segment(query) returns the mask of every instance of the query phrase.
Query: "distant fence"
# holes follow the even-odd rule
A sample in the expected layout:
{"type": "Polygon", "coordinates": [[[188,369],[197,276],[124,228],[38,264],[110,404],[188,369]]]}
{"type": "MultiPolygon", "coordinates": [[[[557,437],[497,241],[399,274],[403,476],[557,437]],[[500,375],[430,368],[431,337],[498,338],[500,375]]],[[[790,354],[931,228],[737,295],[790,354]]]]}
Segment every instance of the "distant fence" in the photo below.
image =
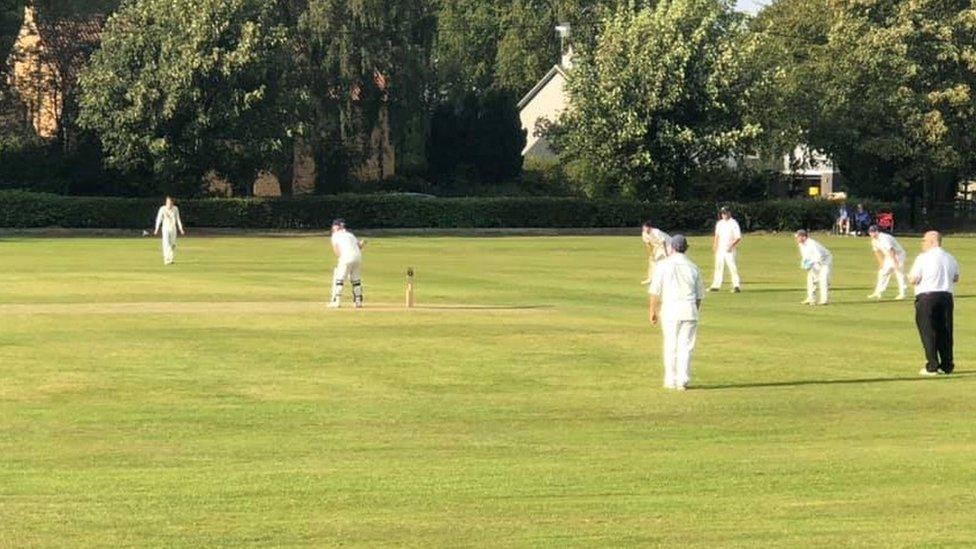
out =
{"type": "Polygon", "coordinates": [[[917,207],[915,211],[915,227],[920,230],[933,229],[944,231],[976,231],[976,201],[964,200],[957,200],[952,202],[938,203],[928,207],[922,206],[917,207]]]}

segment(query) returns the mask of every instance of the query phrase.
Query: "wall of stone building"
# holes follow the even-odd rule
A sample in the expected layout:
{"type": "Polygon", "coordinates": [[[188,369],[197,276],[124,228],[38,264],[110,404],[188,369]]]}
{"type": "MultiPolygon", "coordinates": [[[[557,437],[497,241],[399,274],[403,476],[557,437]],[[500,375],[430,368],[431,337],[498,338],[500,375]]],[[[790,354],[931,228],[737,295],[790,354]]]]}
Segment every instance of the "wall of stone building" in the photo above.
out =
{"type": "Polygon", "coordinates": [[[298,140],[295,145],[294,151],[293,170],[292,193],[296,195],[314,194],[316,185],[317,169],[315,161],[313,148],[309,144],[302,140],[298,140]]]}
{"type": "MultiPolygon", "coordinates": [[[[280,181],[276,175],[268,171],[260,171],[252,185],[252,195],[256,197],[279,197],[282,195],[280,181]]],[[[204,175],[202,184],[204,193],[208,196],[215,197],[231,197],[234,195],[233,186],[228,180],[222,177],[213,170],[204,175]]]]}
{"type": "Polygon", "coordinates": [[[43,46],[37,25],[36,12],[34,6],[26,6],[24,20],[8,61],[12,68],[9,79],[11,87],[15,89],[25,107],[27,115],[38,136],[45,138],[57,137],[61,106],[61,99],[56,87],[51,84],[56,76],[54,69],[41,61],[40,51],[43,46]]]}
{"type": "Polygon", "coordinates": [[[367,150],[366,158],[360,166],[352,171],[352,177],[361,181],[379,181],[393,177],[395,173],[395,151],[392,143],[388,108],[383,107],[379,112],[376,126],[374,127],[364,145],[367,150]]]}
{"type": "Polygon", "coordinates": [[[280,197],[282,193],[279,179],[276,175],[268,171],[259,172],[253,185],[252,194],[256,197],[280,197]]]}

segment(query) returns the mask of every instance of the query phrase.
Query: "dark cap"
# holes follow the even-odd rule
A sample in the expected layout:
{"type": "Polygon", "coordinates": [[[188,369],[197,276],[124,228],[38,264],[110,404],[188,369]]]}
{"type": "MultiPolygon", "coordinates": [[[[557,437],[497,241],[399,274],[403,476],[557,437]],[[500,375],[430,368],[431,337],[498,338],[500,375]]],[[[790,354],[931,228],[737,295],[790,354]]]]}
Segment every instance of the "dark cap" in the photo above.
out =
{"type": "Polygon", "coordinates": [[[868,229],[868,233],[878,233],[879,231],[879,229],[877,225],[870,225],[868,229]]]}
{"type": "Polygon", "coordinates": [[[674,251],[680,253],[684,253],[688,248],[688,243],[686,237],[680,234],[677,234],[671,237],[671,246],[674,251]]]}
{"type": "Polygon", "coordinates": [[[804,229],[801,229],[796,231],[795,236],[797,237],[804,236],[802,237],[807,237],[809,232],[804,229]]]}
{"type": "Polygon", "coordinates": [[[345,225],[345,220],[341,218],[337,218],[332,221],[332,226],[339,226],[344,227],[345,225]]]}

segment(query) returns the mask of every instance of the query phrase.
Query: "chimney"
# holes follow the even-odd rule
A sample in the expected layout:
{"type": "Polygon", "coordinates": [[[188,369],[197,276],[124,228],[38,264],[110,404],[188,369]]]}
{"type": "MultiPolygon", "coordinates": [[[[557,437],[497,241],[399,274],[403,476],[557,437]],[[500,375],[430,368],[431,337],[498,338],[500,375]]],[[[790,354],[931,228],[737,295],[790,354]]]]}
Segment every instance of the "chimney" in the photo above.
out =
{"type": "Polygon", "coordinates": [[[571,25],[568,23],[561,23],[555,27],[555,29],[560,38],[561,44],[561,53],[560,66],[564,69],[571,69],[573,62],[573,51],[571,43],[570,45],[571,25]]]}

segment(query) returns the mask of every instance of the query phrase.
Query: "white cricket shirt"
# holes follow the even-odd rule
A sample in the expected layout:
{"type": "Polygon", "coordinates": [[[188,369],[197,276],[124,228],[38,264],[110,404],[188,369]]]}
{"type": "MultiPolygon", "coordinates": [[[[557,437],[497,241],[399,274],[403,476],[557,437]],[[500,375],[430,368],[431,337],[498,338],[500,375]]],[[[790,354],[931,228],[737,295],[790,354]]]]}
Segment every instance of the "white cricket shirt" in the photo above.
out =
{"type": "Polygon", "coordinates": [[[887,256],[891,250],[894,250],[896,256],[904,256],[906,253],[904,249],[893,236],[887,233],[879,232],[875,238],[872,238],[872,250],[881,252],[887,256]]]}
{"type": "Polygon", "coordinates": [[[344,230],[334,232],[331,237],[331,241],[334,247],[337,247],[339,251],[339,260],[343,262],[350,262],[361,258],[361,251],[356,237],[350,232],[344,230]]]}
{"type": "Polygon", "coordinates": [[[799,249],[801,254],[802,260],[825,265],[830,264],[832,260],[832,254],[821,244],[815,240],[808,237],[803,244],[798,244],[799,249]]]}
{"type": "Polygon", "coordinates": [[[659,296],[661,307],[660,315],[663,321],[685,321],[698,320],[699,314],[696,302],[704,298],[704,287],[699,270],[695,264],[683,254],[677,252],[662,261],[656,264],[648,290],[649,294],[659,296]]]}
{"type": "Polygon", "coordinates": [[[959,267],[955,258],[940,247],[936,247],[922,253],[915,259],[909,275],[910,281],[920,277],[919,283],[915,285],[915,295],[932,292],[954,292],[954,281],[959,275],[959,267]]]}
{"type": "Polygon", "coordinates": [[[656,228],[652,228],[649,232],[643,235],[644,242],[651,246],[652,256],[656,262],[666,258],[671,247],[671,237],[666,233],[656,228]]]}
{"type": "Polygon", "coordinates": [[[729,218],[728,220],[722,219],[718,220],[715,227],[715,233],[717,240],[718,251],[727,251],[730,245],[736,240],[741,238],[741,231],[739,225],[735,219],[729,218]]]}
{"type": "Polygon", "coordinates": [[[166,206],[161,206],[158,211],[156,222],[156,230],[162,227],[164,231],[170,232],[174,232],[176,231],[179,219],[179,212],[178,207],[167,208],[166,206]]]}

